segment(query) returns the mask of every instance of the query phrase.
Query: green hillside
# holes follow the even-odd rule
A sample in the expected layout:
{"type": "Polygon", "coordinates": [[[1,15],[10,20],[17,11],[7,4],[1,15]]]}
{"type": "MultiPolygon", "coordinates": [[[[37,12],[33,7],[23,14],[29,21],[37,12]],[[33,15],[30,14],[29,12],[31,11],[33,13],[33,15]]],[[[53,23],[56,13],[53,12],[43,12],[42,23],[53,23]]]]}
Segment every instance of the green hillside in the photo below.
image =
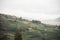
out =
{"type": "MultiPolygon", "coordinates": [[[[58,27],[55,25],[49,25],[41,23],[41,21],[35,20],[30,21],[26,19],[21,18],[23,17],[17,18],[19,17],[9,15],[1,14],[0,15],[0,20],[2,20],[4,21],[0,21],[0,25],[1,24],[1,22],[5,23],[1,25],[6,25],[2,27],[6,29],[5,32],[5,34],[8,35],[9,40],[14,40],[15,38],[16,30],[20,30],[22,31],[22,40],[54,40],[53,35],[55,32],[55,31],[58,27]],[[6,26],[6,27],[5,28],[5,26],[6,26]]],[[[1,29],[0,28],[0,30],[1,30],[1,29]]],[[[19,31],[19,32],[20,32],[21,31],[19,31]]]]}

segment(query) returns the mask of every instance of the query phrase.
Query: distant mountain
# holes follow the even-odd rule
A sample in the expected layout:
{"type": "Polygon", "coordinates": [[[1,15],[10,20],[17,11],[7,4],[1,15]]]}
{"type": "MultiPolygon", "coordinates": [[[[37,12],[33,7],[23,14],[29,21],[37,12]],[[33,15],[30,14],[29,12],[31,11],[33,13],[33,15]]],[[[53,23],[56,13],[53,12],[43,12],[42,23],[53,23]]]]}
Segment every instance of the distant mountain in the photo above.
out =
{"type": "Polygon", "coordinates": [[[60,22],[60,17],[59,17],[55,19],[55,21],[60,22]]]}
{"type": "Polygon", "coordinates": [[[46,20],[42,21],[42,23],[54,25],[60,25],[60,17],[58,17],[58,18],[46,20]]]}

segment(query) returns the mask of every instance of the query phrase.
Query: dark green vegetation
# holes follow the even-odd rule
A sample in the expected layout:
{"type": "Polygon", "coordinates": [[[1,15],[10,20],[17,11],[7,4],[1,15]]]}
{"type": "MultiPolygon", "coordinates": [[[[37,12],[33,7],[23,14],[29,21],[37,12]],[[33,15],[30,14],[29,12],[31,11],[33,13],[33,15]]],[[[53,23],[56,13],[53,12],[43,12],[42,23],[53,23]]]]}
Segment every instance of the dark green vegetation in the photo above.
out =
{"type": "Polygon", "coordinates": [[[16,16],[12,16],[8,15],[0,14],[0,40],[60,40],[60,26],[53,25],[49,25],[41,23],[41,21],[35,20],[30,21],[22,18],[23,17],[17,18],[16,16]]]}

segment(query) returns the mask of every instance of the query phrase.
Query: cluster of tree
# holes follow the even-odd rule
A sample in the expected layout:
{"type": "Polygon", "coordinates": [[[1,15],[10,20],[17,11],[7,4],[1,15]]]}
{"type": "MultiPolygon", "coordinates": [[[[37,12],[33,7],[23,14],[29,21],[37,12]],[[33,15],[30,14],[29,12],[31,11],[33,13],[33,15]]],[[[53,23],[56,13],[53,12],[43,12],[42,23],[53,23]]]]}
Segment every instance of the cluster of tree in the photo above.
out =
{"type": "Polygon", "coordinates": [[[36,20],[32,20],[32,23],[41,24],[41,21],[36,20]]]}
{"type": "Polygon", "coordinates": [[[21,17],[17,19],[21,20],[19,21],[30,21],[21,17]]]}
{"type": "Polygon", "coordinates": [[[15,36],[15,40],[22,40],[22,31],[18,29],[17,28],[15,36]]]}

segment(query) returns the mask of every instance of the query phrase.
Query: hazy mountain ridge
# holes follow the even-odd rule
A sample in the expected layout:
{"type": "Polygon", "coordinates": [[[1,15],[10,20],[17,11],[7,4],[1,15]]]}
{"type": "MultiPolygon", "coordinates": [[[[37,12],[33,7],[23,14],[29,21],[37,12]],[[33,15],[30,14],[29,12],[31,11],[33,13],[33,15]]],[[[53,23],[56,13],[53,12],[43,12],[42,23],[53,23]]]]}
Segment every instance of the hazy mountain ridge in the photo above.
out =
{"type": "Polygon", "coordinates": [[[60,17],[59,17],[55,19],[55,21],[60,22],[60,17]]]}
{"type": "Polygon", "coordinates": [[[58,17],[58,18],[46,20],[44,20],[41,22],[45,24],[56,25],[60,25],[60,17],[58,17]]]}

